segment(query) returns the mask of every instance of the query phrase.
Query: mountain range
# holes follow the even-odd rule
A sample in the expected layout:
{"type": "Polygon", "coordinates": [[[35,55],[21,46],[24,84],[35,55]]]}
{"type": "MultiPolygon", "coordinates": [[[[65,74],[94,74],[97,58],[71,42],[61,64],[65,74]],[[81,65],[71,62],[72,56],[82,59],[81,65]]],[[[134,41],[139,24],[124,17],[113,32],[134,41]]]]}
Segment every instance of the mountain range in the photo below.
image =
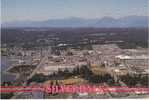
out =
{"type": "Polygon", "coordinates": [[[118,27],[122,28],[121,27],[127,28],[125,27],[148,27],[148,19],[149,17],[147,16],[125,16],[127,17],[123,17],[116,19],[111,17],[107,17],[92,19],[88,19],[73,17],[69,18],[57,19],[51,19],[43,21],[16,21],[4,23],[3,22],[2,27],[96,27],[103,28],[101,27],[107,28],[118,27]]]}

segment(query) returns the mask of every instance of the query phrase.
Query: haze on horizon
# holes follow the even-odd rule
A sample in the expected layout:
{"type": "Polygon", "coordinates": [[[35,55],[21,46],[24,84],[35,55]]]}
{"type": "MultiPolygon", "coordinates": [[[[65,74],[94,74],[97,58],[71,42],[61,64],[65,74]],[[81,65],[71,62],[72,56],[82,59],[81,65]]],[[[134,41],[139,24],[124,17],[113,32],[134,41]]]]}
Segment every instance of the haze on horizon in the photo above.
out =
{"type": "Polygon", "coordinates": [[[2,20],[3,22],[16,21],[30,20],[33,21],[39,21],[51,19],[55,19],[73,17],[77,17],[89,19],[100,18],[107,16],[111,17],[116,18],[133,15],[142,16],[147,16],[148,10],[147,12],[148,6],[148,0],[2,0],[1,5],[2,10],[1,8],[2,13],[1,14],[2,20]]]}

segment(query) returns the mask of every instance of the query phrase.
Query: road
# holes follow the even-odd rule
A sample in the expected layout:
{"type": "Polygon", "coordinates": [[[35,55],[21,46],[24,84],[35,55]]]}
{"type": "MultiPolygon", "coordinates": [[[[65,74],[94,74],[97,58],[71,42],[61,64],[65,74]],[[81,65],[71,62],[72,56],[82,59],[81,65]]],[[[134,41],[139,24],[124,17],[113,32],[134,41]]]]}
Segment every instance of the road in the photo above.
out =
{"type": "Polygon", "coordinates": [[[45,55],[40,62],[33,72],[30,74],[31,75],[27,77],[27,80],[33,77],[40,68],[40,67],[44,66],[44,62],[49,59],[48,58],[48,57],[49,56],[45,55]]]}
{"type": "MultiPolygon", "coordinates": [[[[27,80],[28,80],[33,77],[40,68],[41,67],[43,66],[45,61],[48,60],[48,56],[49,52],[48,50],[46,55],[45,53],[45,55],[41,60],[40,62],[30,75],[28,76],[26,80],[22,85],[25,86],[27,85],[27,80]]],[[[24,93],[25,92],[19,92],[15,94],[11,99],[15,99],[16,98],[20,95],[24,93]]]]}

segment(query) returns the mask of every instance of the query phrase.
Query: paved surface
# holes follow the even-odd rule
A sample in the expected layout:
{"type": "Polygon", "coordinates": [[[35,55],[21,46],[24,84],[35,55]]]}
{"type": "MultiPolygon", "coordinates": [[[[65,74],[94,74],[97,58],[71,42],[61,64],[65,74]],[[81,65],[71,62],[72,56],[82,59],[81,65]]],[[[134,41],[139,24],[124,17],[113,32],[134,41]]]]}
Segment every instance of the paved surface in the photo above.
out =
{"type": "MultiPolygon", "coordinates": [[[[44,63],[48,58],[49,50],[47,53],[47,55],[46,55],[42,58],[40,62],[34,70],[30,75],[31,76],[28,76],[26,81],[34,76],[40,67],[42,67],[44,63]]],[[[21,95],[25,95],[24,92],[19,92],[15,94],[11,99],[13,99],[17,98],[21,95]]],[[[27,83],[25,82],[24,81],[23,86],[26,86],[27,83]]],[[[36,94],[35,92],[34,94],[36,94]]],[[[33,98],[34,98],[34,97],[33,96],[33,98]]]]}
{"type": "Polygon", "coordinates": [[[48,59],[48,56],[44,56],[40,63],[38,65],[35,69],[31,74],[28,78],[27,76],[27,80],[33,77],[39,69],[39,68],[43,66],[45,61],[48,59]]]}

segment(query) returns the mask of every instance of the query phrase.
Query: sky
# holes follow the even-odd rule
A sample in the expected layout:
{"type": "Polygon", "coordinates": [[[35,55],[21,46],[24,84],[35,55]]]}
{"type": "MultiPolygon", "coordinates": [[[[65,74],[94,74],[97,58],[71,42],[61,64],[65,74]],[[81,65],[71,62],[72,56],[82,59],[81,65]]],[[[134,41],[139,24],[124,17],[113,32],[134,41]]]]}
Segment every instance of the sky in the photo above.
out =
{"type": "Polygon", "coordinates": [[[106,16],[117,18],[127,16],[134,15],[143,16],[147,16],[147,12],[148,0],[1,0],[1,12],[2,20],[3,22],[18,21],[23,21],[27,20],[36,21],[40,21],[50,19],[56,19],[73,17],[77,17],[84,18],[88,19],[99,18],[106,16]]]}

